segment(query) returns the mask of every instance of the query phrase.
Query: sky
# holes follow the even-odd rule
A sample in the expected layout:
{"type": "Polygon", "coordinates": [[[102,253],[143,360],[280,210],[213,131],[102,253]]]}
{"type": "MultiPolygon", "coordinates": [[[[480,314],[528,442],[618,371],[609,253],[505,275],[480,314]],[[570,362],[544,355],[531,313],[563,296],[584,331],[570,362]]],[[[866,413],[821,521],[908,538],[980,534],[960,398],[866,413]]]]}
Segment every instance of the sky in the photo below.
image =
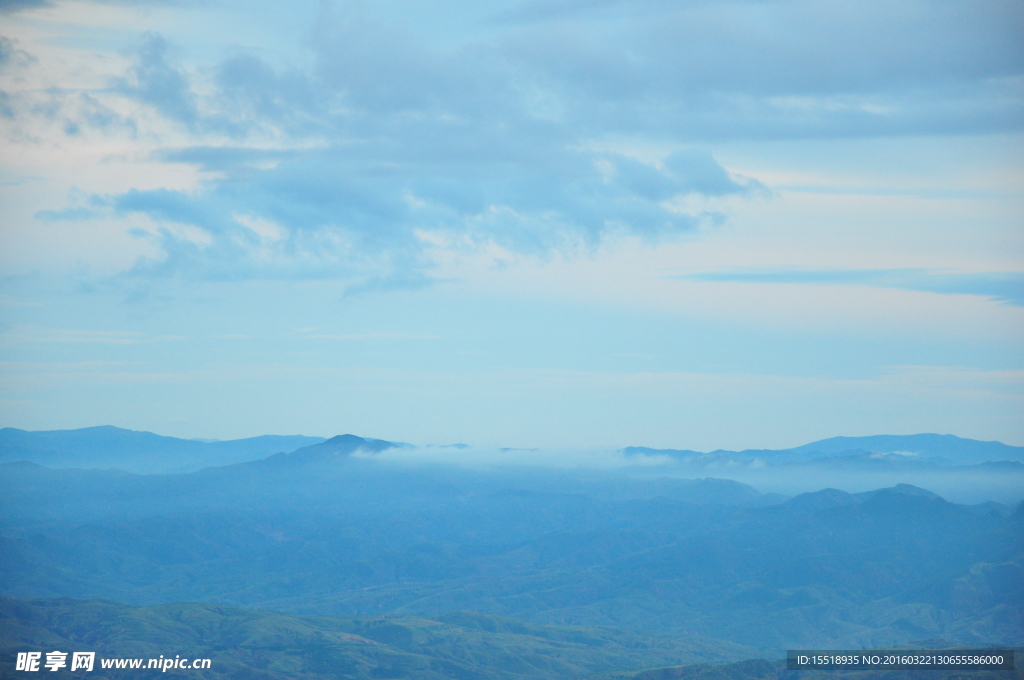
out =
{"type": "Polygon", "coordinates": [[[613,0],[378,0],[374,2],[233,0],[0,0],[0,425],[40,431],[108,424],[174,436],[230,439],[271,433],[328,436],[345,433],[413,443],[521,447],[785,448],[828,437],[933,432],[1024,445],[1024,4],[1007,1],[613,0]]]}

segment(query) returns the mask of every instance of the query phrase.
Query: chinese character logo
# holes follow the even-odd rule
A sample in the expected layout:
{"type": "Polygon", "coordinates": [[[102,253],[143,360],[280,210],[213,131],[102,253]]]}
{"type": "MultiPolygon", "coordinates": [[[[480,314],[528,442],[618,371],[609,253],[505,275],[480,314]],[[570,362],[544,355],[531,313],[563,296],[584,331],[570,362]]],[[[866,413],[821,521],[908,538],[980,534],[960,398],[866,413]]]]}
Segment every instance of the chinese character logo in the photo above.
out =
{"type": "Polygon", "coordinates": [[[16,670],[21,671],[38,671],[40,662],[41,654],[40,652],[21,652],[17,654],[16,666],[16,670]]]}
{"type": "Polygon", "coordinates": [[[69,654],[55,650],[46,654],[46,660],[45,667],[49,670],[54,672],[67,666],[66,660],[68,655],[69,654]]]}
{"type": "Polygon", "coordinates": [[[93,669],[95,657],[95,652],[74,652],[72,658],[71,671],[79,670],[92,671],[93,669]]]}

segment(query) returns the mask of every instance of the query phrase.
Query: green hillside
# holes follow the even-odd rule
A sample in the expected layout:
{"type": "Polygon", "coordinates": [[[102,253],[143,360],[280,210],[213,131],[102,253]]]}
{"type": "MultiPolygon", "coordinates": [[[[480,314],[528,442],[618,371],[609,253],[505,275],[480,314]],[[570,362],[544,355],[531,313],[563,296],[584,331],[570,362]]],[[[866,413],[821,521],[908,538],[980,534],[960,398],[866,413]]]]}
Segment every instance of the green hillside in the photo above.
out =
{"type": "MultiPolygon", "coordinates": [[[[90,677],[126,677],[253,678],[258,680],[340,678],[399,678],[472,680],[583,677],[597,673],[686,663],[730,661],[758,655],[757,650],[697,635],[680,636],[613,629],[536,625],[508,618],[464,612],[429,618],[407,617],[295,617],[273,612],[204,604],[173,604],[145,607],[134,607],[98,600],[0,598],[0,678],[26,677],[13,669],[17,651],[95,651],[98,658],[156,658],[160,655],[212,659],[210,670],[167,671],[101,670],[99,661],[90,677]]],[[[66,668],[55,677],[71,674],[66,668]]]]}

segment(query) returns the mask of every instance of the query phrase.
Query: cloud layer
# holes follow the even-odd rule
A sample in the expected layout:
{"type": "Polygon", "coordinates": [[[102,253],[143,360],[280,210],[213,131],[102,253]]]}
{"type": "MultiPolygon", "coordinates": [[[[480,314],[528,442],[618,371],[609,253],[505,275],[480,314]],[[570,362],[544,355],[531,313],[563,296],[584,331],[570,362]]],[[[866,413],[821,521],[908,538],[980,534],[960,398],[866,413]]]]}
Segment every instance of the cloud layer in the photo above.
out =
{"type": "MultiPolygon", "coordinates": [[[[439,42],[443,29],[427,26],[415,31],[357,4],[323,5],[309,34],[310,68],[274,65],[253,51],[237,50],[216,62],[185,63],[168,38],[147,32],[128,51],[130,66],[108,77],[106,87],[77,90],[18,90],[3,93],[4,114],[25,136],[36,120],[60,127],[66,137],[94,135],[157,139],[156,161],[194,166],[205,180],[194,190],[142,189],[83,198],[79,203],[36,212],[44,220],[120,217],[134,223],[134,233],[156,245],[161,255],[138,261],[130,275],[228,280],[256,278],[341,278],[354,285],[418,285],[427,280],[433,250],[494,246],[533,256],[591,248],[613,233],[657,241],[723,222],[725,215],[684,208],[686,196],[723,197],[765,193],[758,181],[729,174],[706,149],[717,140],[1018,132],[1024,119],[1020,88],[1024,66],[1022,8],[1010,1],[923,3],[702,2],[690,3],[562,0],[509,5],[490,12],[468,35],[439,42]]],[[[28,70],[32,56],[4,38],[0,60],[5,67],[28,70]]],[[[8,3],[7,9],[28,9],[32,3],[8,3]]]]}

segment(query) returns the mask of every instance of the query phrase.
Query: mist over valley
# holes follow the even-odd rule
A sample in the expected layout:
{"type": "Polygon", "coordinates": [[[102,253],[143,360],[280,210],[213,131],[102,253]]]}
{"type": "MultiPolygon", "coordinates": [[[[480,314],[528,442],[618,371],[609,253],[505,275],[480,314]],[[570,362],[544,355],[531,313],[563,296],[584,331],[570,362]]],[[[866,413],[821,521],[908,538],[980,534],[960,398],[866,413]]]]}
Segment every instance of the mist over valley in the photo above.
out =
{"type": "MultiPolygon", "coordinates": [[[[165,454],[169,442],[107,427],[55,434],[2,431],[4,463],[0,463],[1,594],[13,598],[97,598],[139,606],[198,601],[298,616],[438,618],[467,611],[545,626],[595,627],[709,641],[708,662],[775,657],[786,648],[876,648],[933,639],[961,645],[1018,645],[1024,642],[1024,519],[1019,448],[932,435],[820,442],[793,450],[702,453],[641,449],[557,453],[515,450],[485,451],[463,446],[421,447],[346,434],[264,457],[258,445],[248,449],[251,461],[203,467],[203,459],[165,454]],[[109,468],[110,454],[97,455],[92,467],[88,448],[75,448],[76,436],[95,442],[98,434],[135,441],[139,467],[193,465],[195,472],[147,474],[109,468]],[[956,502],[915,483],[925,473],[957,490],[956,502]],[[16,457],[72,461],[75,467],[50,467],[16,457]],[[860,491],[871,480],[888,483],[860,491]],[[975,462],[988,454],[1005,459],[975,462]]],[[[701,662],[689,651],[677,653],[672,663],[701,662]]]]}

